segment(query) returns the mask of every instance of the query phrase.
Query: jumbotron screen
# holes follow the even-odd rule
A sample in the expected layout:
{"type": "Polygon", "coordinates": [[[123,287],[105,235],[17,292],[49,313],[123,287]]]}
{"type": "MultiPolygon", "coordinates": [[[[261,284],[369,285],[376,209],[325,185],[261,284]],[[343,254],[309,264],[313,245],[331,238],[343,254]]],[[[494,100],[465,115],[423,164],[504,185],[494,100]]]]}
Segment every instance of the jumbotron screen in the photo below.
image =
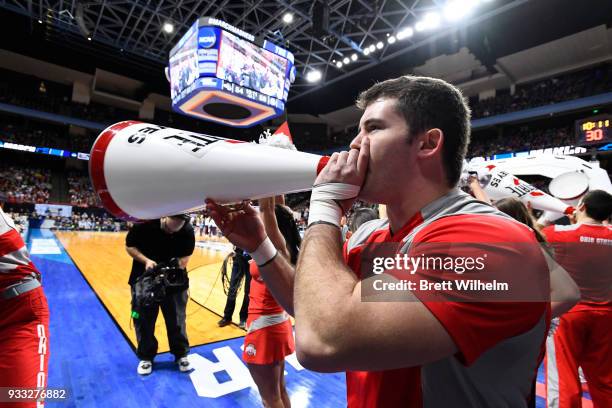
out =
{"type": "Polygon", "coordinates": [[[170,57],[171,98],[173,99],[178,96],[181,90],[186,88],[194,82],[199,77],[198,66],[198,60],[197,51],[198,43],[197,30],[190,29],[188,33],[189,35],[184,42],[179,50],[175,54],[170,57]]]}
{"type": "Polygon", "coordinates": [[[281,100],[286,101],[287,95],[285,91],[286,76],[288,63],[287,59],[259,47],[228,32],[223,31],[221,35],[221,42],[218,62],[217,77],[238,85],[243,86],[281,100]]]}
{"type": "Polygon", "coordinates": [[[171,50],[169,61],[169,77],[171,88],[171,95],[174,109],[185,114],[240,127],[249,126],[278,115],[284,111],[291,84],[295,78],[295,70],[293,56],[290,52],[267,40],[257,41],[253,35],[217,19],[205,17],[196,21],[171,50]],[[246,109],[219,110],[217,106],[208,106],[219,102],[243,107],[246,109]],[[229,96],[218,96],[222,93],[229,96]],[[203,91],[208,93],[206,98],[203,91]]]}

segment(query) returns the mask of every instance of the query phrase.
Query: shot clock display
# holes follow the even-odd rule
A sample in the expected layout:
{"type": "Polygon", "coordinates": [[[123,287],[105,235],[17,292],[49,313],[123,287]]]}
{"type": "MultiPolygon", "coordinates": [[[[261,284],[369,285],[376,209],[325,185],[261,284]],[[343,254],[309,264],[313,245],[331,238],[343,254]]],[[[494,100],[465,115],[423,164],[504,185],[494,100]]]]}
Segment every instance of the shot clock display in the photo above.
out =
{"type": "Polygon", "coordinates": [[[606,143],[612,141],[612,115],[606,114],[608,115],[602,115],[576,121],[576,129],[577,143],[578,145],[606,143]]]}

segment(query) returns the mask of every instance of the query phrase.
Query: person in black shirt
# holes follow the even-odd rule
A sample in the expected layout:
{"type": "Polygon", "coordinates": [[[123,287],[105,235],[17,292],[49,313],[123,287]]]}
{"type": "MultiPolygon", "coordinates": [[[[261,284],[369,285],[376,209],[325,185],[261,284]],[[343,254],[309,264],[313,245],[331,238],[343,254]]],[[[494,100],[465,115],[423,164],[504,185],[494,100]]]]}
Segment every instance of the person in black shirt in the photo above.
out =
{"type": "MultiPolygon", "coordinates": [[[[251,277],[249,271],[249,264],[250,256],[242,249],[238,247],[234,247],[234,253],[231,255],[233,259],[231,275],[229,282],[227,293],[227,300],[225,305],[223,318],[217,323],[221,328],[232,323],[232,318],[235,308],[237,296],[243,276],[245,280],[244,295],[243,300],[239,315],[240,319],[239,327],[245,330],[248,314],[249,296],[251,277]]],[[[227,282],[226,275],[224,269],[224,282],[227,282]]],[[[225,269],[225,262],[223,267],[225,269]]]]}
{"type": "MultiPolygon", "coordinates": [[[[168,264],[172,258],[178,258],[180,268],[185,269],[189,259],[195,248],[195,234],[188,215],[176,215],[134,225],[126,236],[126,250],[133,259],[132,268],[129,281],[132,291],[132,304],[136,305],[135,294],[135,285],[140,276],[162,264],[168,264]]],[[[137,354],[141,361],[137,370],[139,374],[146,375],[151,373],[153,360],[157,352],[158,343],[154,333],[155,325],[160,307],[165,320],[170,350],[179,366],[180,371],[189,371],[190,367],[187,357],[189,350],[189,344],[186,333],[186,308],[188,297],[188,280],[185,275],[185,285],[177,287],[167,288],[165,296],[159,304],[139,308],[138,313],[134,319],[135,330],[138,343],[137,354]]]]}

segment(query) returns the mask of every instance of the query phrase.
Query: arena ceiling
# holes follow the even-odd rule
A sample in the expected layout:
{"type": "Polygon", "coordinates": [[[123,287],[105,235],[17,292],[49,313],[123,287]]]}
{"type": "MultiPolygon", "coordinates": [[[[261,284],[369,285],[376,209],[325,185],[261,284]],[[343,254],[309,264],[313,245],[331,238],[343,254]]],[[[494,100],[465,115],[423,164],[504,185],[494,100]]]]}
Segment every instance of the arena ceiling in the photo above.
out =
{"type": "Polygon", "coordinates": [[[169,51],[196,18],[203,16],[216,17],[255,35],[266,38],[293,51],[298,75],[289,97],[289,111],[316,114],[329,112],[349,105],[359,91],[376,81],[421,69],[429,74],[445,74],[444,66],[428,66],[426,62],[437,56],[461,54],[471,68],[465,74],[469,80],[498,73],[499,67],[496,63],[499,58],[602,24],[611,24],[612,2],[605,0],[590,0],[579,5],[573,0],[482,0],[471,14],[453,24],[443,20],[438,28],[414,32],[409,38],[390,43],[387,37],[394,36],[407,27],[413,28],[429,13],[442,11],[448,0],[329,0],[325,1],[285,0],[215,1],[189,0],[0,0],[3,25],[0,45],[4,48],[73,68],[92,72],[96,66],[150,83],[151,91],[169,93],[163,73],[169,51]],[[306,82],[306,73],[316,69],[322,73],[322,81],[315,83],[306,82]],[[364,49],[379,43],[381,48],[364,56],[364,49]],[[286,24],[282,18],[287,11],[293,14],[293,22],[286,24]],[[335,64],[354,55],[357,59],[339,67],[335,64]],[[165,23],[173,23],[174,31],[168,34],[163,29],[165,23]]]}

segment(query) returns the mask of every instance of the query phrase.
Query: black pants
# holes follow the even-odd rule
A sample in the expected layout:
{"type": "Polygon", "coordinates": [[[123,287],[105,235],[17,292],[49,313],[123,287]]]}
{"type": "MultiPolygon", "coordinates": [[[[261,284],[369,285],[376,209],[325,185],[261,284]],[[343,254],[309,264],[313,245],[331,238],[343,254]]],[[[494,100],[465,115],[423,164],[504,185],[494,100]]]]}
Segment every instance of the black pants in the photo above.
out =
{"type": "MultiPolygon", "coordinates": [[[[158,342],[154,334],[155,326],[160,307],[164,317],[170,349],[176,360],[187,355],[189,351],[189,343],[186,332],[186,307],[188,299],[187,289],[180,291],[167,293],[161,304],[149,307],[142,307],[139,311],[139,317],[134,319],[134,323],[138,345],[137,352],[138,357],[142,360],[153,360],[157,352],[158,346],[158,342]]],[[[132,285],[132,304],[134,304],[134,288],[132,285]]]]}
{"type": "Polygon", "coordinates": [[[235,255],[233,259],[233,263],[227,300],[224,311],[224,318],[231,321],[234,311],[236,303],[236,299],[241,280],[244,275],[245,280],[244,296],[239,315],[241,321],[246,321],[248,316],[249,296],[251,277],[249,271],[248,261],[242,255],[235,255]]]}

